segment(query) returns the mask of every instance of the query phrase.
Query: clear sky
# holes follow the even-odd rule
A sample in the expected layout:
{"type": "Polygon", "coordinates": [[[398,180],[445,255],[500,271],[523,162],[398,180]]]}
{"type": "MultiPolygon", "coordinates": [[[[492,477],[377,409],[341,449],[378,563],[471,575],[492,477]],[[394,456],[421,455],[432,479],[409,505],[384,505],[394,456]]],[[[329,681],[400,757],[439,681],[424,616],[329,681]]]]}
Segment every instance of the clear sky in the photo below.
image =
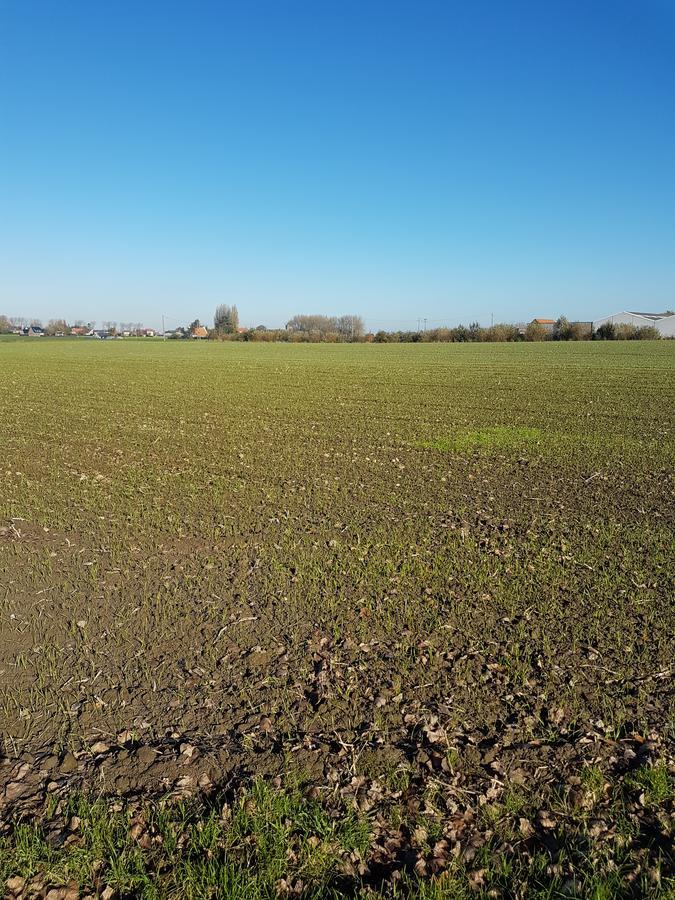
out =
{"type": "Polygon", "coordinates": [[[623,309],[675,308],[675,0],[417,0],[189,1],[0,0],[0,314],[124,321],[176,324],[198,317],[210,324],[216,303],[237,303],[243,324],[278,325],[295,313],[361,313],[369,327],[411,327],[421,316],[435,322],[526,320],[536,315],[588,319],[623,309]]]}

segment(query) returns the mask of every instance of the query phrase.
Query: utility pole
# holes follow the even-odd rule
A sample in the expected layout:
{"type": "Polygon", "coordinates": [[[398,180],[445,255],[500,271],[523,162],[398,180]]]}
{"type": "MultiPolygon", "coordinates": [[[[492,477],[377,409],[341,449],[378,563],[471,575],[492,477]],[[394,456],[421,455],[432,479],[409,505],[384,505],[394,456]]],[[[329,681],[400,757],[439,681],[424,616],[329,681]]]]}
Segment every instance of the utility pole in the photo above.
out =
{"type": "Polygon", "coordinates": [[[417,329],[418,333],[420,332],[421,328],[421,319],[419,316],[417,320],[418,325],[417,329]]]}
{"type": "Polygon", "coordinates": [[[495,314],[491,313],[491,327],[494,326],[494,315],[495,314]]]}
{"type": "Polygon", "coordinates": [[[163,313],[162,316],[162,332],[163,340],[166,340],[165,327],[165,318],[163,313]]]}
{"type": "Polygon", "coordinates": [[[423,321],[424,321],[424,330],[426,333],[427,327],[427,318],[425,317],[423,321]]]}

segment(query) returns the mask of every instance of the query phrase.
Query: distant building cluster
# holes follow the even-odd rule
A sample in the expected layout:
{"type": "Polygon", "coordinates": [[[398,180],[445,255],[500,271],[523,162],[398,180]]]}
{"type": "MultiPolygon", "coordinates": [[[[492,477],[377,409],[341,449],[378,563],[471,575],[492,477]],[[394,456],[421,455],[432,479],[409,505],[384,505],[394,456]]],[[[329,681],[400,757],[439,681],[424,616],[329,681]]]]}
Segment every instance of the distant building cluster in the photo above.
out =
{"type": "Polygon", "coordinates": [[[24,336],[35,337],[51,336],[56,337],[81,337],[97,339],[114,339],[126,337],[155,337],[159,333],[154,329],[141,326],[126,327],[108,323],[102,328],[95,328],[92,323],[70,326],[63,320],[53,320],[46,327],[36,321],[26,325],[23,320],[13,320],[0,316],[0,333],[5,333],[24,336]]]}

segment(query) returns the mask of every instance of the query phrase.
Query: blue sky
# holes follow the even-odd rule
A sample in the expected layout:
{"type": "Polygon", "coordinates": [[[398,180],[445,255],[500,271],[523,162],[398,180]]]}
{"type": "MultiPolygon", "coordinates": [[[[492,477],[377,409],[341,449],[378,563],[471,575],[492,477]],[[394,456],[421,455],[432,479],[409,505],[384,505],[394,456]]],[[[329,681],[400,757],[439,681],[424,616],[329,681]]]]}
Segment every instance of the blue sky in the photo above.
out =
{"type": "Polygon", "coordinates": [[[243,324],[281,324],[296,312],[361,313],[370,327],[407,327],[423,316],[430,322],[526,320],[535,315],[589,319],[624,308],[658,309],[675,306],[675,0],[468,0],[461,2],[334,0],[127,2],[0,0],[0,314],[124,321],[177,324],[198,317],[209,323],[217,302],[237,303],[243,324]]]}

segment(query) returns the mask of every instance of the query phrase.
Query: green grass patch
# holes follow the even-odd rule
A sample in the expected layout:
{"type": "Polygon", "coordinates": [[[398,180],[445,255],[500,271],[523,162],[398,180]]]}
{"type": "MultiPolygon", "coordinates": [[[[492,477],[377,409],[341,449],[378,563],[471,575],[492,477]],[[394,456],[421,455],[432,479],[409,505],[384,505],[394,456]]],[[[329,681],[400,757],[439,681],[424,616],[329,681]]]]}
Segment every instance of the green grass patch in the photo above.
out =
{"type": "Polygon", "coordinates": [[[545,435],[539,428],[512,426],[493,426],[479,429],[458,431],[451,435],[422,443],[425,448],[446,451],[466,452],[475,451],[487,451],[516,449],[535,444],[541,443],[545,435]]]}
{"type": "Polygon", "coordinates": [[[673,782],[665,765],[659,764],[653,767],[645,766],[641,767],[625,779],[629,786],[643,793],[645,802],[648,806],[657,806],[671,800],[673,796],[673,782]]]}
{"type": "Polygon", "coordinates": [[[349,854],[364,855],[371,839],[369,822],[347,807],[331,814],[319,801],[307,799],[299,787],[278,790],[261,780],[242,792],[234,803],[207,805],[194,801],[166,804],[147,803],[139,807],[80,796],[72,798],[39,823],[20,823],[0,841],[0,881],[19,876],[29,881],[36,877],[45,885],[75,884],[84,893],[111,887],[120,896],[202,898],[271,898],[302,883],[304,896],[327,896],[334,887],[342,860],[349,854]]]}
{"type": "MultiPolygon", "coordinates": [[[[300,781],[280,789],[259,778],[232,798],[175,802],[136,802],[76,795],[61,801],[51,798],[40,821],[16,822],[0,840],[0,884],[17,877],[25,879],[24,896],[43,896],[50,888],[65,885],[96,896],[111,888],[115,897],[262,900],[283,896],[310,898],[368,897],[433,899],[505,896],[599,898],[670,896],[673,886],[665,860],[656,855],[635,869],[632,889],[624,876],[634,868],[627,841],[589,844],[586,810],[572,807],[554,792],[544,795],[509,788],[500,801],[482,807],[480,816],[490,827],[485,844],[468,860],[452,853],[441,823],[428,810],[412,817],[403,799],[398,809],[406,824],[402,833],[410,836],[409,855],[418,865],[408,867],[401,856],[390,871],[370,866],[372,855],[383,843],[376,823],[333,795],[321,800],[308,797],[300,781]],[[517,850],[525,834],[535,834],[541,808],[550,810],[559,851],[548,850],[540,840],[526,855],[517,850]],[[429,868],[439,852],[443,858],[443,871],[433,873],[429,868]]],[[[604,813],[640,790],[654,806],[667,801],[673,790],[664,765],[640,768],[623,782],[609,780],[612,794],[604,813]]],[[[598,770],[588,768],[581,782],[596,788],[602,779],[598,770]]]]}

